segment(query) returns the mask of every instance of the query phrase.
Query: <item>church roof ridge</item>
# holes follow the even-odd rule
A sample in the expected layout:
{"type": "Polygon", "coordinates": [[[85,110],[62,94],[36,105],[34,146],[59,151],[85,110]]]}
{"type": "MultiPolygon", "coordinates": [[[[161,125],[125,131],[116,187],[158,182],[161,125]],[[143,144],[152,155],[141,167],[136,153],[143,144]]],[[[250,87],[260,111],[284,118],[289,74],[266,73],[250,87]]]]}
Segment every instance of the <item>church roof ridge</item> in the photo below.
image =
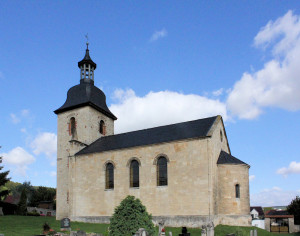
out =
{"type": "Polygon", "coordinates": [[[208,133],[218,116],[212,116],[214,117],[203,118],[201,119],[184,122],[155,127],[123,133],[118,134],[114,135],[106,136],[100,138],[95,141],[74,155],[80,155],[101,152],[114,150],[147,145],[156,144],[175,141],[194,138],[209,137],[208,133]]]}

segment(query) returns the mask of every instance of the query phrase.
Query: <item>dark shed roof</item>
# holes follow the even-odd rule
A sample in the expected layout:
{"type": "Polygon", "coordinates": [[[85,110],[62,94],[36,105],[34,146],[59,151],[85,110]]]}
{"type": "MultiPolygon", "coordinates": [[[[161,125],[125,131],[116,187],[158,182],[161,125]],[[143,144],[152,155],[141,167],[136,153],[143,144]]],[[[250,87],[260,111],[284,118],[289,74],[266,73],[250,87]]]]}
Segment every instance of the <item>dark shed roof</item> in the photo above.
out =
{"type": "Polygon", "coordinates": [[[108,108],[106,104],[106,97],[104,93],[91,82],[84,82],[84,80],[81,80],[79,85],[74,86],[70,88],[67,94],[67,99],[65,103],[58,109],[53,112],[56,114],[58,114],[62,112],[80,107],[88,105],[93,107],[106,115],[111,118],[115,120],[118,119],[111,112],[108,108]]]}
{"type": "Polygon", "coordinates": [[[233,156],[222,150],[220,153],[217,163],[218,164],[242,164],[249,165],[247,164],[233,156]]]}
{"type": "Polygon", "coordinates": [[[76,155],[79,155],[93,153],[107,151],[121,149],[139,146],[149,145],[186,139],[206,137],[209,136],[208,133],[215,121],[217,116],[213,117],[180,123],[164,126],[141,130],[131,132],[108,136],[102,137],[97,140],[88,146],[77,153],[76,155]]]}

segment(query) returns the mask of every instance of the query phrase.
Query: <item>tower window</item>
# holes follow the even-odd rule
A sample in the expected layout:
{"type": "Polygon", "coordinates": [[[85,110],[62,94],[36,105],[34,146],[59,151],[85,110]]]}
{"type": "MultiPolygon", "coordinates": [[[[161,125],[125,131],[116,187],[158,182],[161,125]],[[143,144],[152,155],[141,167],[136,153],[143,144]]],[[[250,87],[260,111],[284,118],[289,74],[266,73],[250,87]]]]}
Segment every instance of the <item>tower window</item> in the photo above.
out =
{"type": "Polygon", "coordinates": [[[240,198],[240,185],[238,184],[235,185],[235,190],[236,198],[240,198]]]}
{"type": "Polygon", "coordinates": [[[108,163],[106,166],[105,179],[105,184],[106,182],[105,187],[107,189],[114,189],[114,167],[112,163],[108,163]]]}
{"type": "Polygon", "coordinates": [[[223,134],[221,129],[220,131],[220,137],[221,143],[223,140],[223,134]]]}
{"type": "Polygon", "coordinates": [[[76,125],[76,121],[74,117],[73,116],[70,120],[69,127],[69,133],[72,137],[72,139],[77,139],[76,125]]]}
{"type": "Polygon", "coordinates": [[[134,160],[132,160],[130,164],[130,187],[139,187],[139,165],[138,161],[134,160]]]}
{"type": "Polygon", "coordinates": [[[101,120],[99,126],[99,132],[104,135],[105,135],[106,131],[106,129],[105,124],[103,120],[101,120]]]}
{"type": "Polygon", "coordinates": [[[167,159],[164,157],[162,156],[158,158],[157,165],[157,186],[163,186],[168,185],[168,178],[167,163],[167,159]]]}

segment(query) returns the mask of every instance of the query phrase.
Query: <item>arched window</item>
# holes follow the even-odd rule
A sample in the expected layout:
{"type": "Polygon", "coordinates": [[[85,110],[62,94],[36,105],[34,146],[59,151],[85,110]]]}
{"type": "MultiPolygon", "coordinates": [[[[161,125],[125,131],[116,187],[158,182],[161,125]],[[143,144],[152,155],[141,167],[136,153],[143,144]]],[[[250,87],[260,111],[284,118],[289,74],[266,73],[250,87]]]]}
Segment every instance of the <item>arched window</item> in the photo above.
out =
{"type": "Polygon", "coordinates": [[[105,124],[103,120],[101,120],[99,126],[99,132],[104,135],[105,135],[105,124]]]}
{"type": "Polygon", "coordinates": [[[139,187],[139,164],[137,160],[132,160],[130,164],[130,187],[139,187]]]}
{"type": "Polygon", "coordinates": [[[162,156],[158,158],[157,163],[157,186],[163,186],[168,185],[168,178],[167,163],[167,159],[164,157],[162,156]]]}
{"type": "Polygon", "coordinates": [[[106,166],[105,179],[106,185],[105,183],[105,188],[108,189],[114,189],[114,167],[112,163],[108,163],[106,166]]]}
{"type": "Polygon", "coordinates": [[[240,185],[238,184],[236,184],[235,187],[236,198],[240,198],[240,185]]]}
{"type": "Polygon", "coordinates": [[[69,132],[72,137],[72,139],[77,139],[76,124],[75,118],[73,116],[70,120],[69,127],[70,125],[69,130],[69,132]]]}

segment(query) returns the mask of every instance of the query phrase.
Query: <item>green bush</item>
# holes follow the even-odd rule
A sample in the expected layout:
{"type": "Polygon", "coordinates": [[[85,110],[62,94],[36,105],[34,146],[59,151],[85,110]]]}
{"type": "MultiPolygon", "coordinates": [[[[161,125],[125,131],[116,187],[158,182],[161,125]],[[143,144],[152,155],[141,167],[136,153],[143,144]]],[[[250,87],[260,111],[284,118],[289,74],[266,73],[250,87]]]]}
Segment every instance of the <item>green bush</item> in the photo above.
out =
{"type": "Polygon", "coordinates": [[[109,234],[111,236],[131,236],[140,228],[144,228],[150,235],[154,235],[155,229],[152,220],[152,216],[146,212],[146,208],[139,199],[137,199],[133,196],[127,196],[120,204],[119,206],[115,208],[115,211],[110,221],[109,234]]]}
{"type": "Polygon", "coordinates": [[[27,212],[27,216],[39,216],[41,215],[37,212],[27,212]]]}

